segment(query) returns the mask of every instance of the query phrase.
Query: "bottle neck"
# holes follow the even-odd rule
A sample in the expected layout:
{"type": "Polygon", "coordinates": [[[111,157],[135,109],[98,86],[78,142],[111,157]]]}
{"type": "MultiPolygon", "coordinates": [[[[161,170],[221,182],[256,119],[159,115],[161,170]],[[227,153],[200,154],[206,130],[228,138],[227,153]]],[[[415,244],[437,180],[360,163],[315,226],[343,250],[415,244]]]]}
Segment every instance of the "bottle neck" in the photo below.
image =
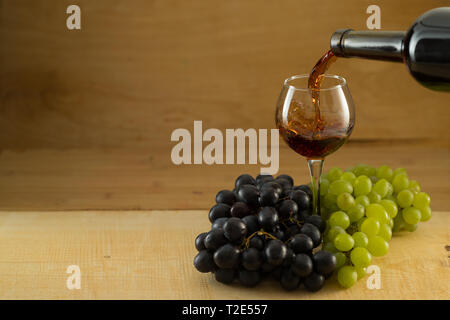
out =
{"type": "Polygon", "coordinates": [[[342,57],[358,57],[362,58],[387,61],[402,62],[404,61],[403,52],[403,44],[406,32],[402,31],[355,31],[351,29],[344,29],[338,30],[332,35],[330,42],[331,50],[335,56],[342,57]]]}

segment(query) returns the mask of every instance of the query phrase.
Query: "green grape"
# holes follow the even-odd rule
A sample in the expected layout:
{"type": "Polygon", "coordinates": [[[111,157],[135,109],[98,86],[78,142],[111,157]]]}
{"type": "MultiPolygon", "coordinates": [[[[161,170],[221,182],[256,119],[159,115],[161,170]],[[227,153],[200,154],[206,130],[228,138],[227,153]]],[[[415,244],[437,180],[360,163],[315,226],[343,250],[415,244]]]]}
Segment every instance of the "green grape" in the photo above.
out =
{"type": "Polygon", "coordinates": [[[367,273],[367,269],[363,267],[355,267],[355,269],[357,273],[357,280],[359,280],[363,278],[367,273]]]}
{"type": "Polygon", "coordinates": [[[320,183],[320,195],[322,196],[324,196],[328,193],[328,189],[330,184],[329,180],[321,178],[320,183]]]}
{"type": "Polygon", "coordinates": [[[344,252],[348,251],[352,249],[354,245],[354,241],[352,237],[352,236],[347,233],[341,233],[337,235],[334,240],[334,244],[336,248],[337,249],[344,252]]]}
{"type": "Polygon", "coordinates": [[[408,188],[409,186],[409,180],[407,176],[403,174],[398,174],[400,175],[397,175],[393,178],[392,183],[394,190],[395,193],[398,193],[403,190],[408,188]]]}
{"type": "Polygon", "coordinates": [[[360,232],[362,224],[363,222],[364,224],[364,221],[368,218],[364,217],[360,219],[357,223],[357,227],[360,232]]]}
{"type": "Polygon", "coordinates": [[[369,199],[371,203],[378,203],[380,202],[382,198],[379,194],[372,190],[367,196],[369,199]]]}
{"type": "Polygon", "coordinates": [[[345,288],[349,288],[353,286],[357,281],[357,273],[354,267],[350,266],[344,266],[339,269],[338,274],[338,282],[341,286],[345,288]]]}
{"type": "Polygon", "coordinates": [[[361,248],[366,248],[368,244],[368,237],[362,232],[354,232],[352,236],[354,240],[354,248],[363,247],[361,248]]]}
{"type": "Polygon", "coordinates": [[[365,195],[361,195],[357,197],[356,196],[355,203],[355,204],[359,204],[363,206],[364,207],[365,207],[370,204],[370,202],[369,198],[365,195]]]}
{"type": "Polygon", "coordinates": [[[394,222],[393,218],[390,218],[389,223],[388,224],[391,229],[391,231],[394,226],[394,222]]]}
{"type": "Polygon", "coordinates": [[[368,174],[368,176],[376,176],[376,168],[371,166],[367,166],[368,174]]]}
{"type": "Polygon", "coordinates": [[[366,234],[369,238],[378,234],[380,228],[380,224],[379,221],[374,218],[370,217],[369,217],[365,219],[365,220],[361,225],[360,231],[361,231],[366,234]]]}
{"type": "Polygon", "coordinates": [[[406,169],[402,168],[398,168],[394,170],[393,173],[393,177],[397,176],[398,175],[404,175],[408,176],[406,169]]]}
{"type": "Polygon", "coordinates": [[[414,207],[409,207],[402,210],[402,215],[405,222],[412,225],[417,224],[421,219],[421,214],[420,210],[414,207]]]}
{"type": "Polygon", "coordinates": [[[410,182],[409,186],[410,190],[416,193],[420,192],[421,190],[420,184],[415,180],[410,180],[410,182]]]}
{"type": "Polygon", "coordinates": [[[323,220],[326,221],[328,220],[330,215],[333,211],[329,211],[325,206],[321,206],[320,210],[320,214],[323,220]]]}
{"type": "Polygon", "coordinates": [[[405,222],[402,216],[402,214],[398,214],[394,219],[394,223],[393,230],[394,232],[398,232],[400,231],[404,228],[406,223],[405,222]]]}
{"type": "Polygon", "coordinates": [[[340,178],[341,179],[349,182],[353,185],[354,180],[356,179],[356,175],[354,173],[350,172],[344,172],[340,178]]]}
{"type": "Polygon", "coordinates": [[[393,193],[394,193],[394,189],[391,183],[390,183],[386,186],[388,186],[388,190],[385,196],[383,197],[385,198],[392,197],[393,193]]]}
{"type": "Polygon", "coordinates": [[[406,231],[413,232],[418,228],[418,224],[405,224],[405,227],[404,228],[406,231]]]}
{"type": "Polygon", "coordinates": [[[394,202],[395,204],[397,200],[396,199],[394,195],[392,193],[391,195],[387,195],[383,200],[389,200],[394,202]]]}
{"type": "Polygon", "coordinates": [[[367,267],[369,266],[372,259],[372,256],[366,248],[358,247],[352,250],[350,254],[350,259],[354,266],[357,267],[367,267]]]}
{"type": "Polygon", "coordinates": [[[370,179],[366,176],[365,175],[361,175],[356,178],[353,184],[354,191],[354,195],[357,197],[362,195],[366,195],[370,193],[372,189],[372,183],[370,179]]]}
{"type": "Polygon", "coordinates": [[[377,220],[381,223],[388,223],[390,218],[387,212],[384,207],[380,204],[376,203],[373,203],[367,206],[365,211],[367,217],[371,217],[376,219],[377,220]]]}
{"type": "MultiPolygon", "coordinates": [[[[343,227],[336,226],[332,226],[328,232],[326,237],[328,241],[332,242],[333,243],[335,238],[338,234],[345,233],[345,229],[341,228],[343,227]]],[[[334,244],[333,245],[334,247],[334,244]]]]}
{"type": "Polygon", "coordinates": [[[341,252],[336,252],[334,254],[336,258],[336,267],[334,268],[338,269],[347,263],[347,258],[345,254],[341,252]]]}
{"type": "Polygon", "coordinates": [[[417,209],[422,209],[430,206],[430,196],[424,192],[420,192],[415,195],[412,203],[414,207],[419,208],[417,209]]]}
{"type": "Polygon", "coordinates": [[[326,208],[332,211],[335,211],[339,210],[336,203],[337,199],[337,196],[333,194],[329,193],[324,196],[323,203],[326,208]]]}
{"type": "Polygon", "coordinates": [[[407,189],[404,189],[397,194],[397,203],[398,203],[400,207],[405,208],[410,207],[412,204],[415,197],[414,196],[413,192],[407,189]]]}
{"type": "Polygon", "coordinates": [[[389,191],[389,187],[390,183],[385,179],[380,179],[374,184],[373,189],[373,190],[381,196],[381,198],[383,198],[387,195],[389,191]]]}
{"type": "Polygon", "coordinates": [[[431,208],[429,207],[425,207],[427,208],[420,209],[421,213],[421,222],[425,222],[429,220],[431,218],[432,214],[431,208]]]}
{"type": "Polygon", "coordinates": [[[392,230],[390,226],[391,225],[385,224],[381,224],[379,234],[378,232],[378,236],[382,237],[384,240],[389,241],[391,240],[392,236],[392,230]]]}
{"type": "Polygon", "coordinates": [[[328,222],[331,227],[336,226],[338,226],[344,229],[344,230],[348,228],[350,224],[350,220],[348,216],[345,212],[341,211],[337,211],[333,213],[332,213],[328,221],[328,222]]]}
{"type": "Polygon", "coordinates": [[[327,179],[331,182],[335,181],[336,180],[340,179],[341,175],[342,177],[343,172],[340,168],[336,167],[334,167],[330,169],[327,174],[327,179]]]}
{"type": "Polygon", "coordinates": [[[328,243],[324,243],[322,247],[322,250],[327,251],[333,253],[339,252],[338,251],[335,247],[333,243],[334,242],[326,242],[328,243]]]}
{"type": "Polygon", "coordinates": [[[342,210],[347,210],[353,206],[355,205],[355,200],[351,194],[344,192],[346,193],[341,193],[337,198],[337,206],[342,210]]]}
{"type": "Polygon", "coordinates": [[[381,237],[379,236],[374,236],[369,238],[367,250],[374,256],[379,257],[379,256],[383,256],[387,253],[389,249],[389,245],[388,242],[381,237]]]}
{"type": "Polygon", "coordinates": [[[374,184],[378,181],[378,178],[375,176],[369,176],[370,179],[373,185],[374,184]]]}
{"type": "Polygon", "coordinates": [[[380,179],[385,179],[390,182],[393,176],[393,170],[389,167],[385,165],[383,165],[376,169],[376,176],[380,179]]]}
{"type": "Polygon", "coordinates": [[[368,175],[367,165],[359,164],[355,166],[352,171],[357,177],[361,175],[368,175]]]}
{"type": "Polygon", "coordinates": [[[380,203],[385,209],[391,218],[395,218],[398,212],[398,208],[395,202],[391,200],[384,199],[380,201],[380,203]]]}
{"type": "Polygon", "coordinates": [[[353,192],[353,188],[350,182],[343,180],[335,180],[330,184],[328,192],[332,194],[336,195],[336,196],[346,192],[351,194],[353,192]]]}
{"type": "Polygon", "coordinates": [[[349,218],[351,223],[359,221],[360,219],[364,217],[365,212],[365,208],[361,205],[360,204],[356,204],[347,210],[347,214],[349,218]]]}

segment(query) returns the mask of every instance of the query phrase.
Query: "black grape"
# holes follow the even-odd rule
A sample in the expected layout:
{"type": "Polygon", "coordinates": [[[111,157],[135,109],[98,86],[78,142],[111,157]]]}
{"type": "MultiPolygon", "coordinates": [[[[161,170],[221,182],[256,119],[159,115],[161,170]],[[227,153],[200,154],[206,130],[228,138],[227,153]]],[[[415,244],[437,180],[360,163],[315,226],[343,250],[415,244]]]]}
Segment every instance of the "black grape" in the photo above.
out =
{"type": "Polygon", "coordinates": [[[266,261],[261,265],[261,271],[264,273],[269,273],[273,271],[273,270],[277,267],[273,265],[266,261]]]}
{"type": "Polygon", "coordinates": [[[272,240],[270,240],[265,249],[264,252],[267,262],[274,266],[278,266],[282,264],[287,255],[287,248],[285,244],[280,240],[276,239],[272,240]]]}
{"type": "Polygon", "coordinates": [[[276,267],[271,271],[271,275],[276,281],[280,281],[281,277],[281,275],[283,271],[285,268],[281,266],[277,267],[276,267]]]}
{"type": "Polygon", "coordinates": [[[288,238],[291,237],[295,236],[296,234],[300,233],[300,227],[298,225],[294,224],[287,228],[285,233],[288,238]]]}
{"type": "Polygon", "coordinates": [[[257,285],[261,280],[261,275],[259,271],[250,271],[243,269],[239,271],[239,280],[241,284],[247,287],[253,287],[257,285]]]}
{"type": "Polygon", "coordinates": [[[295,190],[300,190],[306,192],[309,196],[311,200],[313,198],[313,194],[311,188],[307,185],[298,185],[300,186],[296,186],[292,189],[295,190]]]}
{"type": "Polygon", "coordinates": [[[228,205],[220,203],[221,204],[217,204],[212,207],[209,212],[209,219],[212,224],[216,219],[223,217],[230,217],[230,211],[231,207],[228,205]]]}
{"type": "Polygon", "coordinates": [[[293,272],[290,268],[287,268],[283,270],[281,274],[280,283],[284,290],[291,291],[297,289],[300,283],[300,277],[293,272]]]}
{"type": "Polygon", "coordinates": [[[271,175],[267,174],[259,174],[256,178],[256,182],[258,183],[262,182],[273,181],[274,179],[275,178],[271,175]]]}
{"type": "Polygon", "coordinates": [[[316,253],[315,253],[313,258],[314,266],[315,271],[320,274],[326,276],[330,274],[334,271],[337,262],[336,259],[335,255],[327,251],[320,251],[316,253]]]}
{"type": "Polygon", "coordinates": [[[251,214],[251,210],[249,206],[246,203],[242,202],[239,201],[239,202],[234,203],[230,210],[230,213],[232,217],[236,217],[241,218],[245,217],[251,214]]]}
{"type": "Polygon", "coordinates": [[[220,247],[228,242],[224,235],[224,230],[221,228],[217,228],[212,230],[205,236],[204,243],[205,247],[208,249],[214,250],[220,247]]]}
{"type": "Polygon", "coordinates": [[[309,276],[313,270],[313,262],[311,258],[306,254],[302,253],[298,254],[296,254],[294,260],[293,258],[292,267],[292,271],[298,276],[303,278],[309,276]]]}
{"type": "Polygon", "coordinates": [[[205,232],[198,235],[195,240],[195,246],[198,251],[202,251],[202,250],[206,249],[206,248],[204,244],[204,240],[208,233],[206,232],[205,232]]]}
{"type": "Polygon", "coordinates": [[[304,234],[297,234],[292,237],[292,239],[288,242],[288,246],[297,254],[298,253],[307,253],[311,251],[314,247],[314,243],[310,237],[304,234]]]}
{"type": "Polygon", "coordinates": [[[247,231],[246,225],[245,224],[241,219],[234,217],[228,219],[225,223],[223,227],[225,237],[231,241],[231,242],[236,243],[241,242],[246,235],[247,231]]]}
{"type": "Polygon", "coordinates": [[[279,217],[277,212],[275,208],[271,207],[263,207],[259,213],[258,214],[258,219],[259,225],[267,231],[271,231],[275,228],[274,227],[278,225],[279,221],[279,217]]]}
{"type": "Polygon", "coordinates": [[[227,217],[222,217],[224,218],[219,218],[215,220],[211,226],[211,229],[223,228],[223,226],[225,223],[229,218],[227,217]]]}
{"type": "Polygon", "coordinates": [[[292,200],[286,199],[288,200],[283,200],[278,207],[278,212],[280,217],[284,219],[286,219],[293,216],[294,215],[296,215],[298,211],[298,207],[296,203],[292,200]]]}
{"type": "Polygon", "coordinates": [[[306,235],[310,237],[312,239],[314,246],[315,247],[319,246],[321,242],[321,234],[318,228],[315,226],[309,223],[305,223],[301,228],[300,231],[301,233],[306,235]]]}
{"type": "Polygon", "coordinates": [[[213,255],[206,250],[202,250],[195,256],[194,261],[194,265],[196,269],[200,272],[204,273],[211,272],[215,270],[216,266],[213,259],[213,255]]]}
{"type": "Polygon", "coordinates": [[[274,181],[270,181],[263,184],[260,189],[262,191],[266,189],[271,189],[275,190],[275,192],[279,194],[279,196],[281,195],[283,190],[280,184],[279,184],[274,181]]]}
{"type": "Polygon", "coordinates": [[[326,226],[326,222],[321,216],[317,215],[310,215],[312,216],[308,216],[305,218],[305,222],[315,225],[319,230],[322,234],[325,230],[326,226]]]}
{"type": "Polygon", "coordinates": [[[213,256],[214,262],[219,268],[235,268],[238,266],[240,259],[240,250],[236,247],[230,244],[226,244],[216,250],[213,256]]]}
{"type": "Polygon", "coordinates": [[[307,193],[301,190],[292,190],[290,194],[290,199],[294,201],[297,205],[299,211],[308,210],[311,208],[311,199],[307,193]]]}
{"type": "Polygon", "coordinates": [[[246,270],[253,271],[258,270],[261,265],[263,261],[262,255],[260,251],[254,248],[251,248],[251,247],[242,252],[241,259],[241,261],[243,266],[246,270]]]}
{"type": "Polygon", "coordinates": [[[256,184],[256,182],[254,178],[250,175],[246,174],[242,174],[237,178],[235,182],[235,186],[236,190],[238,190],[240,186],[247,184],[257,185],[256,184]]]}
{"type": "Polygon", "coordinates": [[[238,200],[247,204],[249,207],[254,208],[258,207],[259,203],[259,193],[258,189],[257,189],[252,186],[244,185],[239,188],[238,193],[238,200]]]}
{"type": "Polygon", "coordinates": [[[216,202],[219,203],[223,203],[228,205],[231,206],[236,202],[236,198],[235,194],[231,191],[227,190],[221,190],[223,191],[219,191],[216,196],[216,202]]]}
{"type": "Polygon", "coordinates": [[[282,264],[282,266],[287,267],[291,266],[292,263],[295,257],[295,254],[291,248],[287,247],[287,251],[286,256],[282,264]]]}
{"type": "Polygon", "coordinates": [[[273,188],[266,188],[261,190],[260,195],[259,202],[260,206],[264,207],[265,206],[274,206],[278,203],[280,193],[279,193],[273,188]]]}
{"type": "Polygon", "coordinates": [[[216,281],[226,284],[231,284],[234,280],[236,276],[236,270],[234,269],[217,269],[214,274],[215,276],[216,281]]]}
{"type": "Polygon", "coordinates": [[[258,236],[254,236],[250,239],[249,243],[249,247],[251,247],[261,251],[262,250],[264,249],[265,243],[265,242],[262,237],[258,236]]]}
{"type": "Polygon", "coordinates": [[[242,220],[246,226],[247,230],[247,235],[249,236],[260,229],[257,216],[253,215],[250,215],[243,218],[242,219],[242,220]]]}
{"type": "Polygon", "coordinates": [[[279,180],[277,179],[283,179],[288,181],[291,187],[293,186],[294,182],[293,178],[290,176],[286,174],[282,174],[280,175],[275,179],[279,180]]]}
{"type": "Polygon", "coordinates": [[[280,196],[283,197],[284,197],[288,196],[290,191],[292,190],[292,186],[288,180],[284,179],[278,179],[278,177],[275,181],[275,182],[282,186],[282,192],[280,196]]]}
{"type": "Polygon", "coordinates": [[[320,290],[323,287],[325,280],[324,276],[314,272],[312,272],[309,276],[304,279],[304,284],[306,289],[313,292],[320,290]]]}

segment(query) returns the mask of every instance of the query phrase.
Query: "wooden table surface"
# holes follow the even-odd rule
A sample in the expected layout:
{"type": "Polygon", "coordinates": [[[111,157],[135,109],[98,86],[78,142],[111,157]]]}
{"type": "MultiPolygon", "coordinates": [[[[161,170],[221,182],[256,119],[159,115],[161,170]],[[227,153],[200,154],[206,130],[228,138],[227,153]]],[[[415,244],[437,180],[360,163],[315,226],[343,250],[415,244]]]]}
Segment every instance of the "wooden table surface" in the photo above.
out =
{"type": "Polygon", "coordinates": [[[450,244],[449,230],[450,212],[435,212],[431,220],[422,224],[416,232],[399,234],[390,241],[391,248],[387,256],[373,260],[381,269],[381,289],[369,290],[366,285],[367,278],[360,281],[351,289],[340,289],[335,279],[331,278],[324,289],[317,293],[312,294],[300,289],[293,292],[284,292],[276,282],[265,281],[255,288],[243,288],[238,284],[226,286],[214,281],[211,275],[198,273],[194,268],[192,262],[196,252],[193,244],[195,236],[199,233],[208,230],[207,211],[102,211],[22,212],[0,211],[0,298],[7,299],[450,299],[449,253],[445,247],[450,244]],[[79,265],[81,273],[81,289],[70,290],[66,287],[67,269],[71,265],[79,265]]]}

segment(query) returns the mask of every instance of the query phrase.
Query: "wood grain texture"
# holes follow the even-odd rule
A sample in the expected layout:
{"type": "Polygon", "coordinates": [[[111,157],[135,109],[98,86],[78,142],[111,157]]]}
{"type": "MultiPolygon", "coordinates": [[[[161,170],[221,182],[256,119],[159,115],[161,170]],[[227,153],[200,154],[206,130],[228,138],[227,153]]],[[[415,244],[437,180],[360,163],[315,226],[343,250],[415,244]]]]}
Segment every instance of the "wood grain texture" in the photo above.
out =
{"type": "MultiPolygon", "coordinates": [[[[208,1],[116,0],[76,1],[82,10],[82,30],[68,31],[65,23],[68,0],[2,0],[0,15],[0,148],[9,150],[122,147],[152,148],[159,140],[167,141],[173,129],[191,127],[193,120],[203,120],[206,127],[220,128],[268,128],[274,126],[273,113],[283,80],[293,74],[307,73],[328,47],[331,34],[338,28],[366,29],[366,8],[374,1],[346,0],[344,4],[333,0],[231,1],[208,1]]],[[[358,125],[354,132],[355,138],[421,138],[450,139],[448,125],[450,118],[448,95],[433,92],[421,87],[409,75],[404,65],[360,60],[338,61],[330,72],[346,76],[356,104],[358,125]]],[[[424,1],[420,0],[399,1],[377,0],[382,12],[382,29],[406,30],[420,14],[434,7],[449,5],[447,0],[424,1]]]]}
{"type": "MultiPolygon", "coordinates": [[[[0,210],[53,210],[118,209],[122,210],[137,209],[209,209],[215,202],[215,194],[222,189],[233,189],[235,177],[245,172],[255,175],[259,173],[260,165],[174,165],[170,159],[170,145],[163,144],[150,150],[82,149],[58,150],[30,150],[21,152],[5,151],[0,155],[0,210]]],[[[429,145],[428,140],[418,146],[407,141],[399,143],[373,143],[365,141],[360,142],[351,140],[343,148],[325,160],[325,171],[334,166],[345,168],[361,163],[377,166],[385,164],[395,167],[403,167],[407,169],[411,178],[419,181],[423,190],[431,195],[433,210],[448,210],[450,206],[448,196],[450,192],[450,150],[444,146],[429,145]]],[[[307,183],[310,179],[305,159],[296,154],[283,143],[280,149],[280,173],[287,173],[293,176],[297,184],[307,183]]]]}
{"type": "MultiPolygon", "coordinates": [[[[170,160],[170,134],[176,127],[192,130],[193,120],[202,120],[204,128],[273,128],[275,105],[283,79],[295,73],[307,73],[326,48],[332,31],[344,27],[365,29],[366,7],[374,1],[348,0],[339,2],[332,0],[230,1],[102,0],[77,2],[82,10],[82,31],[68,31],[65,26],[67,0],[0,0],[0,209],[21,210],[126,209],[205,209],[211,206],[215,193],[222,188],[230,188],[234,178],[245,170],[256,175],[258,166],[174,166],[170,160]]],[[[330,72],[346,76],[356,104],[356,126],[349,144],[327,159],[326,165],[352,166],[356,163],[383,164],[406,168],[432,196],[434,209],[448,210],[450,189],[450,138],[448,125],[450,118],[448,95],[433,92],[421,87],[411,78],[403,65],[369,61],[343,60],[337,62],[330,72]]],[[[446,0],[426,1],[419,0],[399,1],[377,0],[382,10],[382,29],[404,30],[423,12],[437,6],[449,5],[446,0]]],[[[283,145],[281,151],[281,170],[293,175],[301,182],[308,181],[305,162],[283,145]]]]}
{"type": "Polygon", "coordinates": [[[323,290],[313,295],[302,290],[285,293],[276,282],[266,281],[256,288],[248,289],[239,285],[227,286],[215,282],[210,274],[199,274],[191,264],[196,253],[193,243],[196,235],[207,230],[210,226],[206,211],[86,212],[2,212],[0,214],[0,298],[5,299],[339,299],[450,299],[450,289],[449,254],[444,247],[450,244],[449,228],[450,216],[448,212],[435,212],[431,220],[420,225],[416,232],[401,234],[391,239],[389,255],[373,260],[381,268],[381,290],[370,290],[366,288],[366,279],[359,281],[353,288],[346,290],[340,289],[335,279],[331,278],[323,290]],[[70,290],[66,288],[67,270],[68,265],[79,265],[81,272],[81,290],[70,290]]]}

